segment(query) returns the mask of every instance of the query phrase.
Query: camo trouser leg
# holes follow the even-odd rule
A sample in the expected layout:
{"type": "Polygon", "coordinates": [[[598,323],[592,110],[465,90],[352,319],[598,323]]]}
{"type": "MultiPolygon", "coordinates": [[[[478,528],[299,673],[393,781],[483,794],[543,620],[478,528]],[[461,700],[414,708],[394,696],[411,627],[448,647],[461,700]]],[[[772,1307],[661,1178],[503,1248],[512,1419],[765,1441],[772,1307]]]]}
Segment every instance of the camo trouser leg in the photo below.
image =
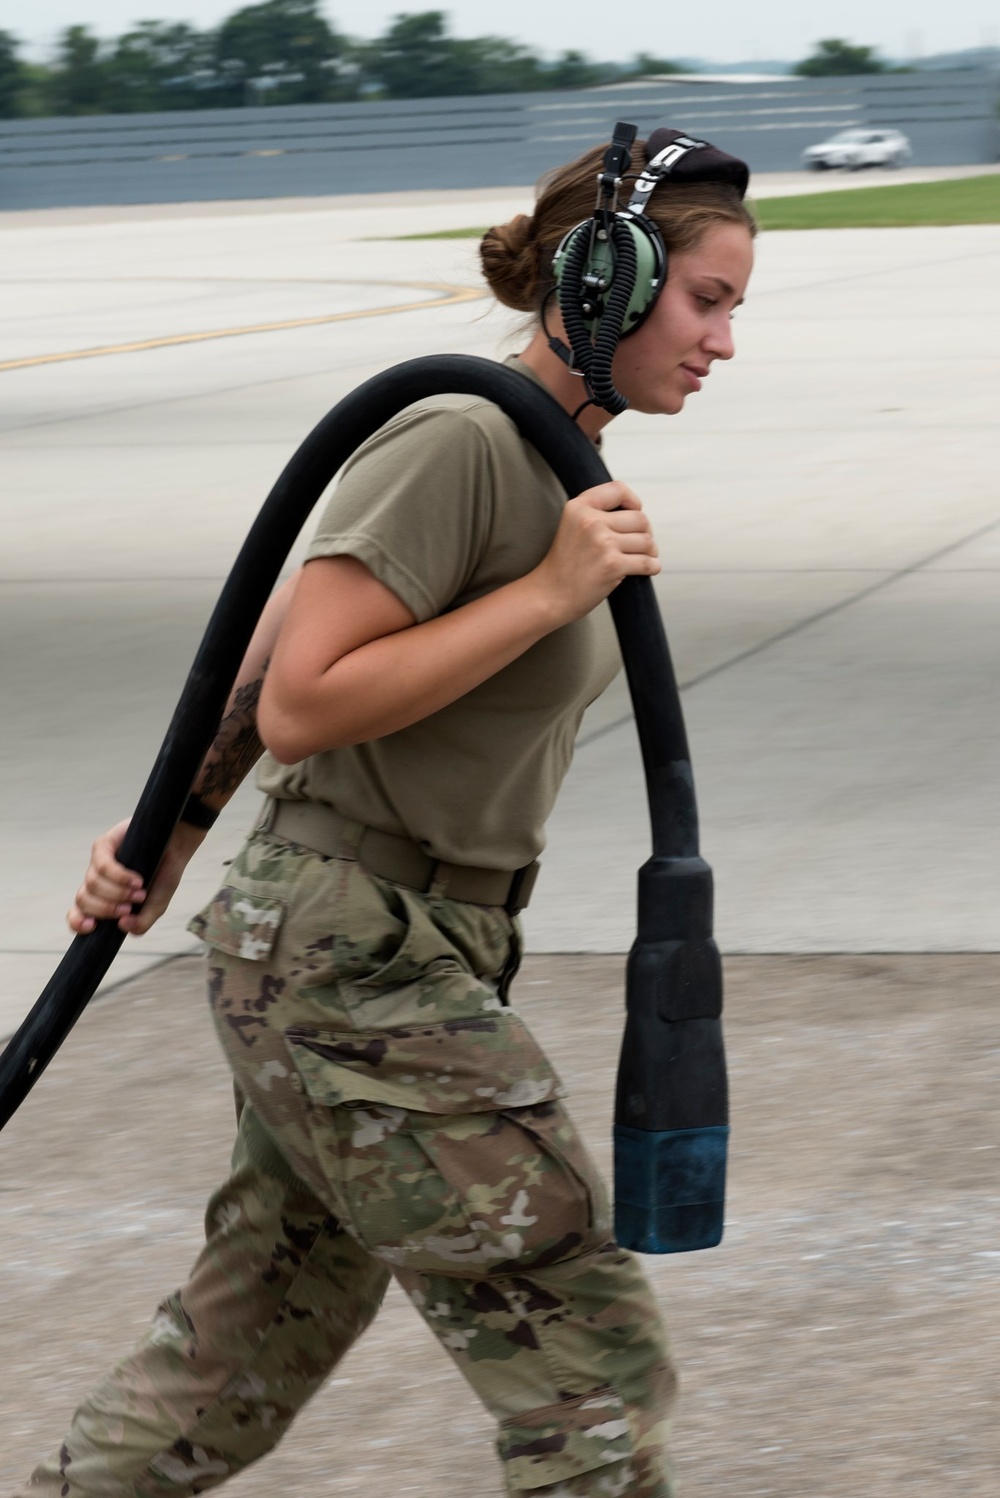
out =
{"type": "Polygon", "coordinates": [[[194,925],[210,944],[210,992],[218,1029],[237,1078],[288,1163],[363,1246],[389,1268],[500,1425],[499,1450],[510,1498],[671,1498],[665,1437],[674,1376],[656,1302],[634,1258],[614,1245],[605,1190],[560,1100],[560,1081],[518,1014],[502,1003],[497,987],[519,938],[504,911],[452,902],[439,892],[420,896],[369,876],[350,858],[327,859],[262,834],[234,862],[222,891],[194,925]]]}
{"type": "Polygon", "coordinates": [[[59,1452],[35,1470],[25,1492],[35,1498],[183,1498],[210,1488],[268,1452],[377,1311],[388,1277],[384,1269],[340,1228],[321,1201],[291,1173],[249,1109],[243,1107],[230,1180],[210,1200],[206,1215],[206,1244],[185,1287],[162,1303],[146,1336],[79,1408],[59,1452]]]}
{"type": "Polygon", "coordinates": [[[655,1300],[634,1258],[612,1244],[590,1256],[485,1279],[464,1279],[454,1275],[395,1271],[404,1288],[479,1397],[499,1422],[498,1449],[510,1498],[671,1498],[673,1491],[667,1445],[675,1382],[655,1300]]]}

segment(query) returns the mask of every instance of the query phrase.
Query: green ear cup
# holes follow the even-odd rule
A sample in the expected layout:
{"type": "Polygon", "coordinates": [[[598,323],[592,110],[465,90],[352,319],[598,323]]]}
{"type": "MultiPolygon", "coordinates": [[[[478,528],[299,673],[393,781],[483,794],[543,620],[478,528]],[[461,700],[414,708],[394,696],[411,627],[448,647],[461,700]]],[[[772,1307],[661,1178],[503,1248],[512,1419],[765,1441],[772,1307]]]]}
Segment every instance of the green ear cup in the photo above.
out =
{"type": "MultiPolygon", "coordinates": [[[[665,280],[666,258],[660,233],[649,221],[638,215],[619,213],[616,219],[628,227],[636,252],[636,279],[626,310],[621,337],[636,330],[653,306],[665,280]]],[[[614,278],[614,257],[609,241],[595,239],[593,250],[583,270],[580,288],[581,311],[589,334],[593,339],[598,331],[607,295],[614,278]],[[598,284],[587,284],[587,277],[598,284]]],[[[589,240],[594,225],[593,220],[586,220],[568,233],[560,244],[553,259],[553,272],[557,286],[561,286],[569,248],[579,235],[589,240]]]]}
{"type": "Polygon", "coordinates": [[[666,279],[666,257],[661,237],[655,229],[651,232],[645,221],[622,214],[621,221],[626,223],[632,235],[636,253],[636,279],[623,322],[622,337],[634,331],[651,311],[666,279]]]}

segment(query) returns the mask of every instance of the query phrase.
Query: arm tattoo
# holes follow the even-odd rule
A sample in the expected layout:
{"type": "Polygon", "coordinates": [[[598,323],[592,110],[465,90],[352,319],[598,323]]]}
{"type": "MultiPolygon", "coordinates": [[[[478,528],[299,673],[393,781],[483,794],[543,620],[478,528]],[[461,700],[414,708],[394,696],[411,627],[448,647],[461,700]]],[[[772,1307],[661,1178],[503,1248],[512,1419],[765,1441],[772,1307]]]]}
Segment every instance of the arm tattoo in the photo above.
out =
{"type": "MultiPolygon", "coordinates": [[[[204,766],[198,792],[204,796],[216,793],[229,796],[239,786],[263,753],[263,746],[257,732],[257,709],[263,683],[263,672],[259,678],[238,688],[231,708],[221,722],[204,766]]],[[[265,672],[270,661],[265,661],[263,671],[265,672]]]]}

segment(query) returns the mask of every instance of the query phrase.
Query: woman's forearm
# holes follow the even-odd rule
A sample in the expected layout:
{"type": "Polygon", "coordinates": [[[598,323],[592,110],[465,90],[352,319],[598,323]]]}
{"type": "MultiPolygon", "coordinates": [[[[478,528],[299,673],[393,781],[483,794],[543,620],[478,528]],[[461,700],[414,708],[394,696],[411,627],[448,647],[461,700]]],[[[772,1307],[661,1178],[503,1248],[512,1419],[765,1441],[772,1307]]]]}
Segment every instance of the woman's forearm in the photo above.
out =
{"type": "Polygon", "coordinates": [[[537,580],[529,574],[453,611],[370,640],[338,658],[317,674],[283,673],[280,685],[270,679],[264,689],[260,718],[263,741],[280,762],[291,764],[318,752],[383,737],[427,717],[461,697],[514,660],[561,622],[537,580]]]}
{"type": "Polygon", "coordinates": [[[229,801],[264,752],[257,728],[257,709],[268,662],[266,656],[261,662],[249,662],[249,677],[242,676],[234,686],[215,737],[191,789],[212,809],[219,810],[229,801]]]}
{"type": "Polygon", "coordinates": [[[469,603],[417,624],[409,607],[357,559],[347,554],[318,558],[306,565],[274,649],[271,668],[262,688],[258,717],[262,741],[278,760],[289,765],[320,752],[383,737],[432,715],[480,685],[554,630],[591,612],[626,575],[653,575],[660,570],[655,541],[638,499],[622,484],[610,482],[580,494],[566,504],[549,551],[532,571],[469,603]]]}
{"type": "Polygon", "coordinates": [[[265,607],[244,657],[213,742],[203,762],[192,789],[211,809],[218,811],[227,804],[264,752],[257,725],[257,715],[262,688],[276,640],[299,578],[297,573],[277,589],[265,607]]]}
{"type": "MultiPolygon", "coordinates": [[[[115,919],[123,932],[140,936],[150,929],[168,906],[190,860],[205,839],[206,829],[181,819],[175,827],[159,865],[147,889],[140,875],[118,862],[118,852],[129,825],[125,820],[98,837],[93,846],[89,866],[66,918],[71,929],[82,935],[91,932],[100,920],[115,919]]],[[[263,751],[256,727],[257,706],[269,658],[295,586],[294,577],[275,593],[265,609],[245,655],[213,743],[202,764],[192,790],[212,809],[219,810],[229,801],[263,751]]]]}

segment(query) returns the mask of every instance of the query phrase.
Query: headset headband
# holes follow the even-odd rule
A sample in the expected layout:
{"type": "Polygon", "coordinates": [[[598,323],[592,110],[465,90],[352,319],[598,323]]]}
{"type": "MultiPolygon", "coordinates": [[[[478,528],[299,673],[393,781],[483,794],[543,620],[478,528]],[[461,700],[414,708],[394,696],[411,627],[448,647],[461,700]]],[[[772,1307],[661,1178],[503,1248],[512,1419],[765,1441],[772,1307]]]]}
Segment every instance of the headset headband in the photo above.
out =
{"type": "Polygon", "coordinates": [[[671,173],[678,161],[692,151],[706,148],[708,143],[679,134],[677,138],[652,157],[636,181],[633,193],[628,205],[628,211],[643,213],[653,191],[663,177],[671,173]]]}
{"type": "Polygon", "coordinates": [[[726,183],[736,188],[741,198],[745,196],[749,182],[749,169],[745,162],[722,151],[709,142],[691,137],[677,130],[661,128],[654,131],[647,141],[646,148],[649,160],[636,182],[633,196],[628,206],[632,212],[643,212],[654,189],[666,176],[685,183],[712,181],[726,183]]]}

